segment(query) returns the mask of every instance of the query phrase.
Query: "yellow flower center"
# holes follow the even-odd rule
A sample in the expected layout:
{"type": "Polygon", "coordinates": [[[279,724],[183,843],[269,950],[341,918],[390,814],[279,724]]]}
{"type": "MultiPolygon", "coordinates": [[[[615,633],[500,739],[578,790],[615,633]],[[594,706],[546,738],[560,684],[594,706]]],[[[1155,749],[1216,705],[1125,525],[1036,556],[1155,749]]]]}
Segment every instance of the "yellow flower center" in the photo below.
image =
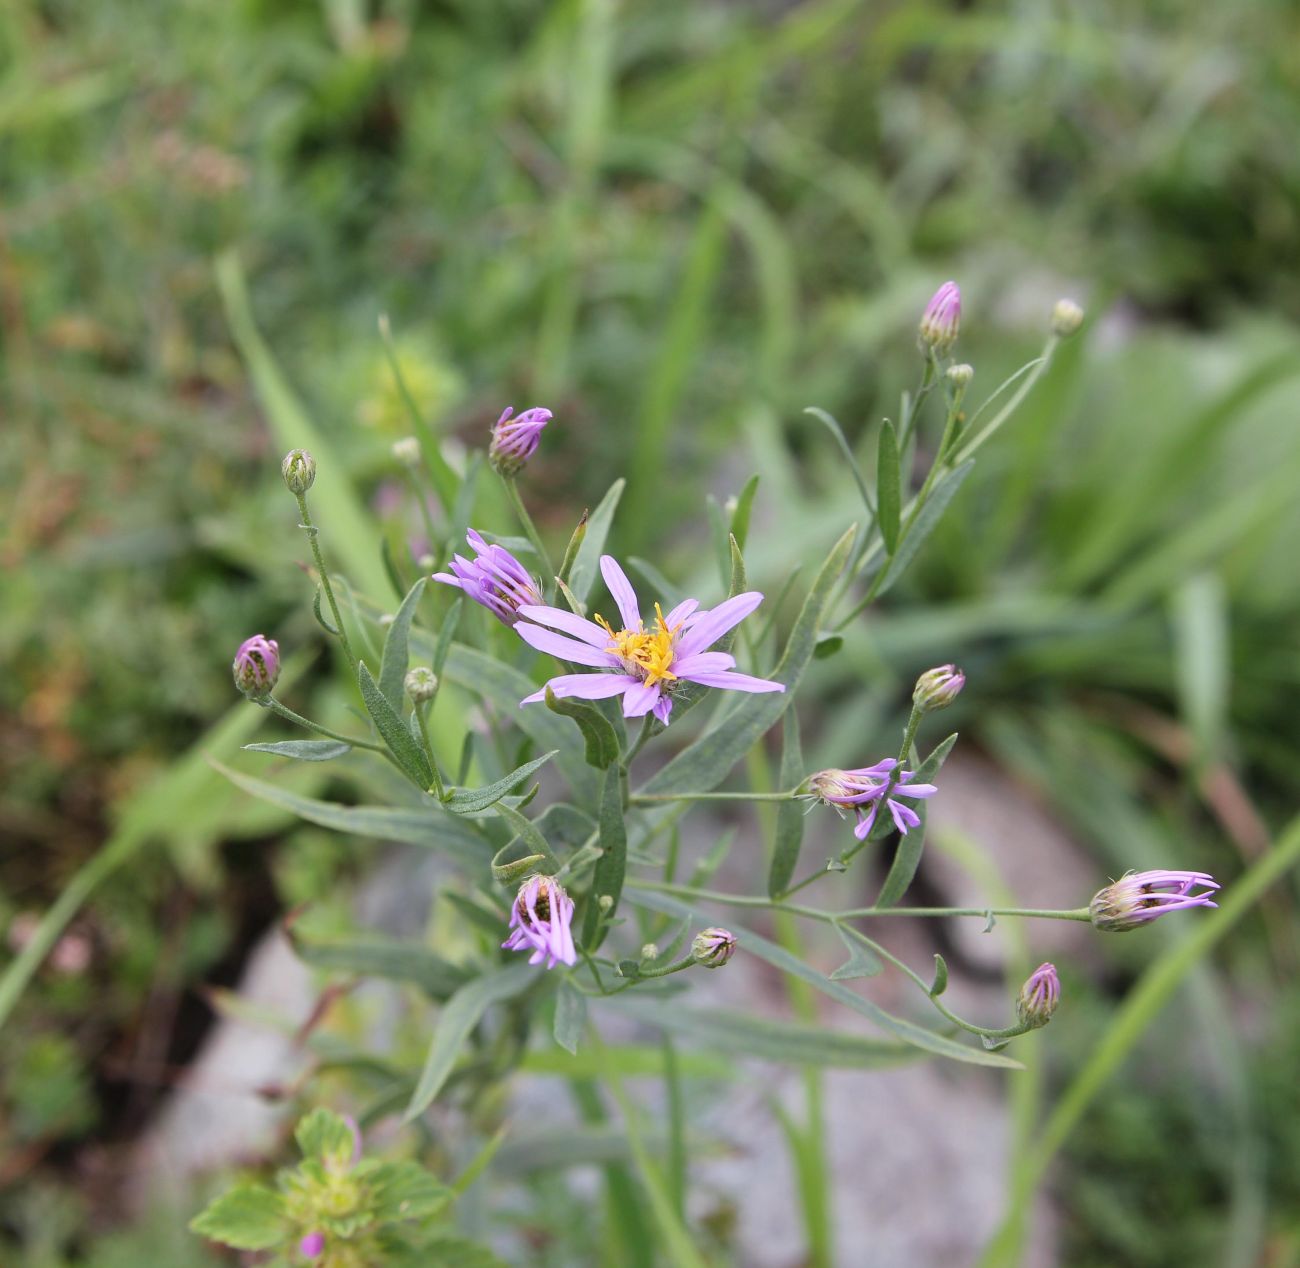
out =
{"type": "Polygon", "coordinates": [[[595,619],[606,631],[610,640],[608,649],[620,658],[629,671],[638,674],[647,685],[654,685],[662,680],[676,681],[676,676],[671,669],[674,659],[674,637],[680,625],[670,629],[666,623],[659,604],[655,603],[656,625],[653,631],[646,631],[643,625],[634,630],[624,629],[616,632],[602,617],[596,614],[595,619]]]}

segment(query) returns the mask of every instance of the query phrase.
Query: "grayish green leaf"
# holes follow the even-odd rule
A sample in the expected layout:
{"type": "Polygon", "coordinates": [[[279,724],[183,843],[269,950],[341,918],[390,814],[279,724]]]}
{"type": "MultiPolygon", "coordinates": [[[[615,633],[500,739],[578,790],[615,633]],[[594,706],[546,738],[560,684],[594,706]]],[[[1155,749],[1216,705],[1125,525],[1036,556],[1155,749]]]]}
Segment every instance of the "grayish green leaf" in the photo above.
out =
{"type": "Polygon", "coordinates": [[[604,769],[617,759],[619,752],[619,742],[613,726],[605,716],[589,702],[577,699],[556,697],[551,689],[547,686],[545,700],[547,707],[557,714],[571,718],[578,726],[584,738],[586,762],[597,769],[604,769]]]}
{"type": "Polygon", "coordinates": [[[587,998],[566,978],[561,980],[556,1000],[553,1031],[556,1044],[576,1056],[586,1024],[587,1016],[587,998]]]}
{"type": "Polygon", "coordinates": [[[422,746],[416,743],[401,716],[384,697],[366,665],[360,662],[357,667],[358,681],[364,703],[383,741],[407,775],[425,791],[432,785],[432,773],[422,746]]]}
{"type": "Polygon", "coordinates": [[[833,981],[839,981],[876,976],[881,972],[883,967],[880,960],[873,951],[855,936],[852,929],[835,922],[834,927],[844,944],[849,954],[848,961],[836,968],[828,977],[833,981]]]}
{"type": "Polygon", "coordinates": [[[380,674],[378,684],[381,692],[396,713],[401,713],[404,697],[404,680],[409,661],[408,646],[409,631],[426,584],[426,578],[421,577],[413,584],[388,628],[383,649],[380,674]]]}
{"type": "Polygon", "coordinates": [[[242,746],[245,751],[263,752],[299,760],[319,762],[331,760],[344,755],[352,750],[352,745],[340,741],[326,740],[294,740],[263,743],[253,743],[242,746]]]}
{"type": "Polygon", "coordinates": [[[892,423],[887,419],[883,421],[879,437],[877,463],[877,498],[878,516],[877,521],[886,552],[892,556],[898,545],[900,526],[901,498],[901,479],[899,453],[896,435],[892,423]]]}
{"type": "Polygon", "coordinates": [[[604,552],[613,517],[624,489],[626,482],[621,478],[615,481],[588,520],[586,534],[577,551],[568,584],[574,594],[584,606],[589,605],[591,592],[599,572],[599,557],[604,552]]]}
{"type": "MultiPolygon", "coordinates": [[[[803,841],[806,808],[798,801],[781,802],[777,811],[773,853],[768,880],[768,893],[774,897],[784,892],[791,883],[803,841]]],[[[785,790],[796,789],[805,776],[797,712],[792,706],[785,713],[783,723],[783,745],[779,779],[779,786],[785,790]]]]}
{"type": "Polygon", "coordinates": [[[449,792],[444,803],[447,809],[453,813],[463,815],[477,814],[494,805],[511,792],[556,754],[555,750],[528,761],[492,784],[476,789],[457,788],[449,792]]]}
{"type": "Polygon", "coordinates": [[[598,819],[599,841],[602,852],[595,866],[584,918],[583,943],[586,949],[593,953],[600,945],[616,913],[623,886],[626,868],[627,840],[622,801],[622,776],[619,767],[614,764],[606,772],[598,819]],[[599,900],[605,897],[612,899],[607,912],[600,911],[599,900]]]}

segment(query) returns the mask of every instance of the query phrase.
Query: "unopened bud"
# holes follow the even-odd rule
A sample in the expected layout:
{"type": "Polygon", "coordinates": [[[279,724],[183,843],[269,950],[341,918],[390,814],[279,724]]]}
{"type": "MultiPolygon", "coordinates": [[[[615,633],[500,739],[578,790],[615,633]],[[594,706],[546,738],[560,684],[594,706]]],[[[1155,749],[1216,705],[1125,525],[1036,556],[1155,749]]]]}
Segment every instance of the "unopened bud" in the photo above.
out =
{"type": "Polygon", "coordinates": [[[1092,924],[1101,931],[1124,932],[1138,928],[1165,914],[1194,907],[1216,908],[1213,896],[1220,886],[1209,874],[1179,870],[1150,870],[1139,873],[1129,873],[1097,892],[1091,902],[1089,910],[1092,924]]]}
{"type": "Polygon", "coordinates": [[[692,943],[692,955],[695,962],[703,967],[711,969],[721,967],[727,963],[734,953],[737,943],[734,934],[722,928],[711,927],[696,935],[692,943]]]}
{"type": "Polygon", "coordinates": [[[251,699],[263,699],[271,693],[279,677],[280,661],[277,642],[258,633],[241,643],[232,665],[233,680],[237,688],[251,699]]]}
{"type": "Polygon", "coordinates": [[[282,476],[289,491],[296,496],[302,496],[313,486],[316,475],[316,462],[309,452],[303,449],[295,449],[288,452],[282,462],[282,476]]]}
{"type": "Polygon", "coordinates": [[[613,905],[613,899],[611,895],[607,894],[601,894],[597,900],[599,909],[603,912],[609,912],[613,905]]]}
{"type": "Polygon", "coordinates": [[[913,694],[913,705],[925,713],[949,706],[960,693],[965,684],[965,676],[955,665],[949,664],[928,670],[917,679],[913,694]]]}
{"type": "Polygon", "coordinates": [[[1078,331],[1084,319],[1084,310],[1075,302],[1065,297],[1056,302],[1051,315],[1050,326],[1052,333],[1059,337],[1067,337],[1078,331]]]}
{"type": "Polygon", "coordinates": [[[391,450],[394,458],[402,465],[413,469],[419,466],[421,459],[421,452],[419,442],[415,437],[406,437],[393,443],[391,450]]]}
{"type": "Polygon", "coordinates": [[[493,427],[489,451],[489,460],[496,471],[506,477],[514,476],[522,469],[537,449],[542,431],[553,416],[549,409],[537,407],[526,410],[518,416],[512,417],[513,407],[507,407],[493,427]]]}
{"type": "Polygon", "coordinates": [[[959,287],[955,281],[947,281],[937,290],[927,305],[918,327],[921,346],[939,356],[947,352],[956,340],[960,326],[961,298],[959,287]]]}
{"type": "Polygon", "coordinates": [[[642,961],[652,961],[658,959],[660,953],[658,946],[654,943],[647,943],[642,946],[640,953],[640,957],[642,961]]]}
{"type": "Polygon", "coordinates": [[[946,377],[955,390],[959,392],[964,391],[973,379],[974,371],[971,365],[964,363],[959,363],[949,367],[946,372],[946,377]]]}
{"type": "Polygon", "coordinates": [[[1060,996],[1060,984],[1056,969],[1050,962],[1045,962],[1034,971],[1022,986],[1017,1002],[1017,1016],[1021,1025],[1036,1028],[1046,1025],[1051,1019],[1058,1005],[1060,996]]]}
{"type": "Polygon", "coordinates": [[[426,667],[415,667],[408,671],[404,679],[404,687],[407,695],[417,704],[428,702],[436,696],[439,685],[439,680],[432,670],[426,667]]]}

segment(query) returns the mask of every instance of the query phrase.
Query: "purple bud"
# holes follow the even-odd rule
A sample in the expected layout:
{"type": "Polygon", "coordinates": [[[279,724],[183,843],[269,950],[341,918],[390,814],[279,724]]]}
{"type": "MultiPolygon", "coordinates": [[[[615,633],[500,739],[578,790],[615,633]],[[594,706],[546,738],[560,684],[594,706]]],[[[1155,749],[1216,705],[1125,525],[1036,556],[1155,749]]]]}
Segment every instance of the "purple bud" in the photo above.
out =
{"type": "Polygon", "coordinates": [[[922,346],[937,355],[945,354],[956,340],[960,326],[961,300],[960,290],[955,281],[947,281],[937,290],[927,305],[919,324],[919,333],[922,346]]]}
{"type": "Polygon", "coordinates": [[[315,1259],[323,1253],[326,1242],[324,1234],[319,1231],[313,1231],[302,1237],[298,1246],[299,1253],[306,1259],[315,1259]]]}
{"type": "Polygon", "coordinates": [[[1130,873],[1096,893],[1090,905],[1091,920],[1095,927],[1103,931],[1124,932],[1137,928],[1167,913],[1193,907],[1217,907],[1211,895],[1221,887],[1209,874],[1171,870],[1152,870],[1139,873],[1130,873]]]}
{"type": "Polygon", "coordinates": [[[924,713],[947,707],[952,703],[963,689],[966,680],[963,672],[951,663],[927,671],[918,677],[913,694],[913,705],[924,713]]]}
{"type": "Polygon", "coordinates": [[[711,927],[696,935],[692,943],[692,956],[697,964],[710,969],[721,967],[729,961],[734,953],[737,943],[735,935],[723,928],[711,927]]]}
{"type": "Polygon", "coordinates": [[[553,416],[550,410],[541,407],[529,409],[516,417],[511,417],[513,407],[507,407],[493,428],[489,451],[489,459],[496,471],[507,477],[517,474],[535,453],[543,430],[553,416]]]}
{"type": "Polygon", "coordinates": [[[1060,996],[1060,984],[1056,969],[1050,962],[1045,962],[1034,971],[1022,986],[1017,1002],[1017,1015],[1021,1025],[1036,1028],[1046,1025],[1056,1010],[1060,996]]]}
{"type": "Polygon", "coordinates": [[[244,641],[240,646],[232,665],[233,680],[237,688],[251,699],[261,699],[269,695],[278,679],[280,668],[278,643],[258,633],[244,641]]]}
{"type": "Polygon", "coordinates": [[[473,600],[486,608],[505,624],[514,626],[520,606],[543,604],[539,584],[509,551],[498,544],[490,544],[472,528],[467,532],[467,540],[475,553],[473,561],[456,554],[450,564],[450,573],[433,573],[433,579],[459,588],[473,600]]]}

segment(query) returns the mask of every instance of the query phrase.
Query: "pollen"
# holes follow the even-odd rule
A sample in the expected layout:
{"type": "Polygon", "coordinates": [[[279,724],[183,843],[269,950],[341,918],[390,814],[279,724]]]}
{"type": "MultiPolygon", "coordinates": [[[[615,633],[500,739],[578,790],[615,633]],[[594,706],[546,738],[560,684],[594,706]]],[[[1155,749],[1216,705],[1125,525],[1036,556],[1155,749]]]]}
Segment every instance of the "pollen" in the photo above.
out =
{"type": "Polygon", "coordinates": [[[625,667],[651,686],[661,681],[676,681],[676,676],[672,671],[675,654],[674,646],[675,636],[681,625],[669,628],[664,618],[660,605],[655,604],[656,621],[654,631],[647,631],[643,625],[634,630],[624,629],[616,632],[599,614],[594,618],[609,635],[609,650],[619,657],[625,667]]]}

